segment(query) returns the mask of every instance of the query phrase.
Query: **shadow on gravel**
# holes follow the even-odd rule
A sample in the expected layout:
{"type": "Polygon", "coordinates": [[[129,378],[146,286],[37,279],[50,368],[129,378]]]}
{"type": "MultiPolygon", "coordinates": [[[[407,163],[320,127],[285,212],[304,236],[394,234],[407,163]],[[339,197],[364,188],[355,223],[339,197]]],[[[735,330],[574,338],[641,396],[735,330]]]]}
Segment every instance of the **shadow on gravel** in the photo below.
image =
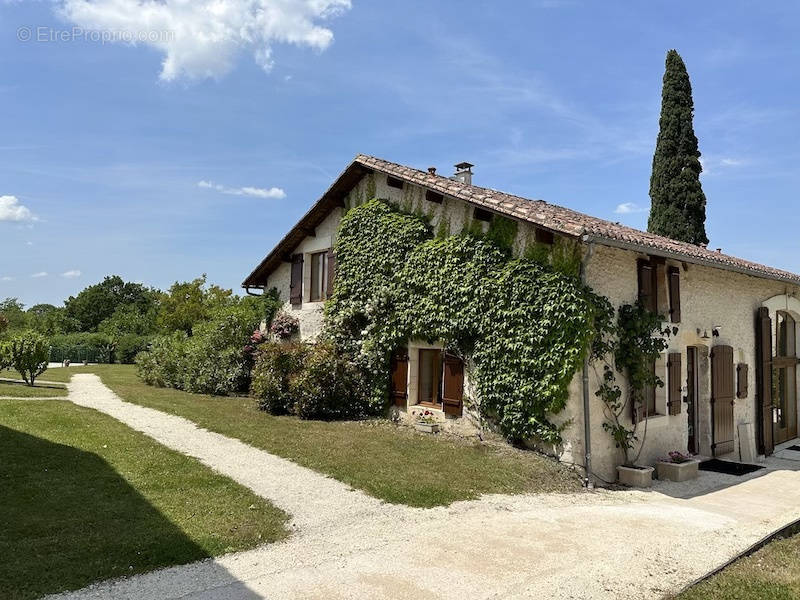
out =
{"type": "MultiPolygon", "coordinates": [[[[45,594],[77,589],[97,581],[149,571],[164,566],[191,562],[208,557],[207,553],[153,507],[104,460],[97,455],[0,426],[0,597],[6,600],[37,598],[45,594]]],[[[257,598],[222,568],[212,564],[202,570],[218,582],[235,582],[237,600],[257,598]]]]}

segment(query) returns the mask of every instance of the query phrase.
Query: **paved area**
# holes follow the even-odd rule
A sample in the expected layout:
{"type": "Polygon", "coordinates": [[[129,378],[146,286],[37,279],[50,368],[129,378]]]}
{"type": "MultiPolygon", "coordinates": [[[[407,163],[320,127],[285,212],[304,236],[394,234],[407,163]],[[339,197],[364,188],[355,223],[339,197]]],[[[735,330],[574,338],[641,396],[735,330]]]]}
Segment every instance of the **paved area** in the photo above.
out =
{"type": "Polygon", "coordinates": [[[800,516],[800,454],[787,451],[765,463],[769,468],[743,478],[704,473],[692,483],[657,483],[652,491],[603,491],[566,495],[489,496],[434,509],[416,509],[382,503],[331,479],[243,443],[196,427],[184,419],[123,402],[93,375],[74,375],[69,400],[107,413],[169,446],[199,459],[250,488],[293,515],[294,535],[287,541],[213,559],[93,586],[60,598],[145,599],[183,598],[239,600],[261,598],[350,599],[599,598],[660,598],[718,566],[765,535],[800,516]]]}

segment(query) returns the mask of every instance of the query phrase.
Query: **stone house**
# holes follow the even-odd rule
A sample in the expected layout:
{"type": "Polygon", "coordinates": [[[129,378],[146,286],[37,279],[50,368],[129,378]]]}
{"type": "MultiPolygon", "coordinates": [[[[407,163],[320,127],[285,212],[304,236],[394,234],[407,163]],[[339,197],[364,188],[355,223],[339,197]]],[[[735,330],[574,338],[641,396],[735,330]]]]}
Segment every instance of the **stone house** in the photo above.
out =
{"type": "MultiPolygon", "coordinates": [[[[548,245],[570,243],[579,249],[581,277],[595,292],[608,298],[615,307],[639,300],[666,317],[673,332],[667,349],[653,367],[665,386],[648,392],[643,410],[629,418],[646,421],[647,432],[640,464],[651,464],[672,450],[736,460],[752,460],[756,454],[766,455],[798,436],[797,324],[800,319],[800,276],[714,251],[609,222],[538,200],[531,200],[473,185],[471,165],[461,162],[454,177],[439,176],[432,167],[426,172],[360,154],[242,284],[248,290],[277,288],[286,300],[285,309],[299,318],[301,338],[312,339],[321,331],[323,306],[334,285],[336,231],[345,209],[373,197],[382,198],[430,215],[434,227],[447,226],[452,234],[461,231],[465,221],[482,223],[485,228],[498,215],[518,221],[514,250],[519,253],[531,242],[548,245]]],[[[473,425],[475,415],[465,408],[464,398],[471,392],[463,363],[445,353],[442,346],[413,341],[394,358],[391,376],[394,408],[404,417],[424,407],[449,427],[465,430],[473,425]]],[[[555,419],[568,424],[563,433],[564,444],[554,450],[562,459],[589,467],[596,479],[614,481],[621,456],[603,427],[604,405],[595,395],[602,375],[589,363],[573,377],[567,408],[555,419]]]]}

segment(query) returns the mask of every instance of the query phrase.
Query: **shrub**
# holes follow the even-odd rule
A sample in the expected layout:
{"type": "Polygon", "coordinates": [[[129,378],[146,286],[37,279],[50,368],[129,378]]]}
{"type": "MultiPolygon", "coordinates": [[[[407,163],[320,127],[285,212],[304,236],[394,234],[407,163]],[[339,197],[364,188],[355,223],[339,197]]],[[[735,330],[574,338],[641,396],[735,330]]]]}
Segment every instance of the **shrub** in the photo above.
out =
{"type": "Polygon", "coordinates": [[[308,346],[301,344],[289,344],[270,342],[262,344],[259,348],[252,373],[251,395],[258,400],[258,404],[260,409],[275,415],[289,414],[295,412],[295,403],[290,390],[290,380],[298,374],[303,367],[304,358],[308,352],[308,346]]]}
{"type": "Polygon", "coordinates": [[[296,402],[298,416],[304,419],[313,419],[332,420],[364,417],[370,412],[364,383],[359,371],[353,363],[337,353],[330,343],[317,343],[307,354],[300,372],[289,380],[289,392],[296,402]]]}
{"type": "Polygon", "coordinates": [[[115,358],[117,362],[124,364],[133,364],[138,353],[146,351],[153,337],[133,334],[119,336],[115,346],[115,358]]]}
{"type": "Polygon", "coordinates": [[[291,315],[282,311],[274,317],[270,327],[270,331],[278,340],[288,340],[299,331],[299,320],[291,315]]]}
{"type": "Polygon", "coordinates": [[[183,390],[184,384],[184,368],[186,361],[186,351],[187,339],[185,334],[181,332],[176,332],[171,335],[157,337],[152,342],[149,350],[138,354],[135,359],[139,376],[146,384],[162,387],[169,387],[183,390]]]}
{"type": "Polygon", "coordinates": [[[33,386],[36,378],[46,370],[48,365],[49,347],[46,339],[41,335],[32,331],[27,331],[14,337],[7,345],[13,367],[18,371],[29,386],[33,386]]]}
{"type": "Polygon", "coordinates": [[[12,362],[9,344],[6,342],[0,341],[0,371],[8,368],[12,366],[12,362]]]}

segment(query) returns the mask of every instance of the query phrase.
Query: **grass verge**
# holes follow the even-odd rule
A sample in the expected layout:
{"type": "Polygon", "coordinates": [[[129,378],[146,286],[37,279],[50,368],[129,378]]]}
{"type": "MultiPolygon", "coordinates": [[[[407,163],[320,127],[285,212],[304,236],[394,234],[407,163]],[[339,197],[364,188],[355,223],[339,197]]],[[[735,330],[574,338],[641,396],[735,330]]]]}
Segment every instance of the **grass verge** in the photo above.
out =
{"type": "Polygon", "coordinates": [[[0,397],[29,398],[38,398],[65,397],[68,390],[64,387],[51,386],[37,383],[33,388],[23,383],[12,383],[0,381],[0,397]]]}
{"type": "Polygon", "coordinates": [[[558,463],[534,453],[445,438],[439,439],[397,427],[385,421],[341,422],[304,421],[294,417],[276,417],[257,410],[254,400],[247,398],[231,398],[196,395],[176,390],[151,387],[141,383],[132,366],[105,365],[91,368],[110,388],[127,401],[184,417],[207,429],[235,438],[331,476],[371,495],[389,502],[421,507],[444,505],[460,500],[473,499],[485,493],[568,492],[580,489],[577,476],[558,463]]]}
{"type": "Polygon", "coordinates": [[[675,600],[795,600],[800,597],[800,534],[789,538],[772,542],[753,554],[736,562],[718,574],[677,596],[675,600]]]}
{"type": "Polygon", "coordinates": [[[94,581],[144,572],[160,567],[185,563],[285,538],[284,513],[250,491],[192,459],[168,449],[106,415],[65,402],[30,400],[0,400],[0,523],[0,597],[7,599],[28,599],[51,593],[80,588],[94,581]]]}

